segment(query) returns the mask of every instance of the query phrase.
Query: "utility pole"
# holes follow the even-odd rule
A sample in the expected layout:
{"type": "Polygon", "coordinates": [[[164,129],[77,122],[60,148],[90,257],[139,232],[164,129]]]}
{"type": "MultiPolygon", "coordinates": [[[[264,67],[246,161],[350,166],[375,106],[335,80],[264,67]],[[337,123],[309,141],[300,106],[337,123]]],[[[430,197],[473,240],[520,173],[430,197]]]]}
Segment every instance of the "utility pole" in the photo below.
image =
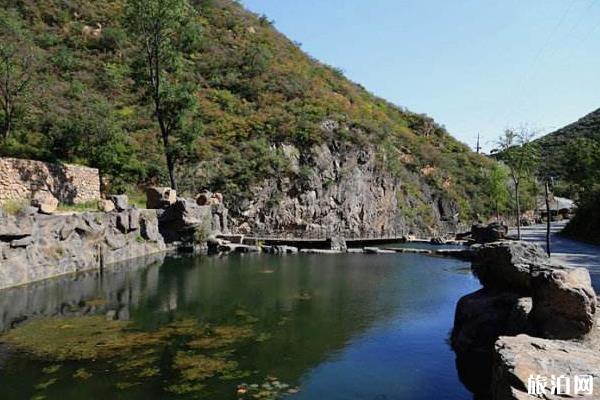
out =
{"type": "Polygon", "coordinates": [[[481,150],[480,141],[480,136],[479,131],[477,137],[477,141],[476,150],[477,154],[479,154],[481,150]]]}
{"type": "Polygon", "coordinates": [[[549,257],[551,254],[551,250],[550,246],[551,246],[550,240],[551,226],[551,215],[549,197],[549,181],[548,183],[549,177],[545,182],[545,199],[547,216],[547,220],[546,243],[546,250],[549,257]]]}

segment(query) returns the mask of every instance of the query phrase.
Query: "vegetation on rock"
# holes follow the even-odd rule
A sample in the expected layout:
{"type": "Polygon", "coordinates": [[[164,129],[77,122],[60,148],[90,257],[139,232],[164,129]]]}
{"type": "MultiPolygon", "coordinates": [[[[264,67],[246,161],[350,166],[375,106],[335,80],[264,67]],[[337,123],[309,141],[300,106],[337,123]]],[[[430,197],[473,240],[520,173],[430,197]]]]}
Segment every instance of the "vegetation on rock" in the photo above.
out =
{"type": "MultiPolygon", "coordinates": [[[[176,9],[194,7],[182,21],[176,14],[165,36],[168,40],[156,59],[144,57],[144,24],[152,19],[152,13],[139,13],[136,7],[159,3],[118,0],[65,2],[54,0],[0,0],[3,11],[1,19],[24,27],[38,56],[47,61],[34,67],[31,80],[37,95],[26,98],[15,116],[11,135],[0,143],[0,154],[39,159],[82,163],[100,168],[111,192],[126,191],[141,185],[169,181],[169,169],[173,170],[172,185],[178,184],[181,192],[198,190],[205,187],[233,196],[250,195],[253,185],[271,176],[287,176],[294,180],[302,180],[302,169],[294,171],[278,146],[289,143],[302,150],[321,143],[343,143],[350,146],[375,146],[382,159],[382,167],[410,185],[428,185],[441,196],[458,204],[463,217],[485,214],[494,203],[482,189],[487,172],[494,162],[473,152],[452,137],[429,117],[404,110],[372,95],[359,85],[346,80],[340,71],[311,59],[293,43],[275,30],[268,19],[245,11],[237,2],[226,0],[175,1],[176,9]],[[151,85],[159,77],[163,78],[162,88],[151,85]],[[158,59],[163,67],[155,68],[158,59]],[[167,131],[158,127],[166,123],[167,131]],[[154,65],[153,74],[147,67],[154,65]]],[[[3,34],[2,41],[9,43],[16,38],[3,34]]]]}

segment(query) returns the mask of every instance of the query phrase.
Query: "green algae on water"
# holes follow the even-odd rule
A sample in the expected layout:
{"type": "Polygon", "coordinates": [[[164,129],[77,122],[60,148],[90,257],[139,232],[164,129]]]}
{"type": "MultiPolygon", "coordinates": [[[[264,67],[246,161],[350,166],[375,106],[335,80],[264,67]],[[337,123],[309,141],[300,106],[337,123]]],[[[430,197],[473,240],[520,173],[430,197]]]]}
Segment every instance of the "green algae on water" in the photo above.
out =
{"type": "Polygon", "coordinates": [[[4,334],[0,340],[12,344],[18,348],[40,358],[48,358],[58,360],[81,360],[113,357],[136,348],[161,344],[169,334],[163,330],[151,332],[144,332],[133,329],[130,323],[122,321],[109,321],[102,316],[67,317],[35,319],[4,334]]]}
{"type": "Polygon", "coordinates": [[[59,371],[61,367],[61,365],[59,364],[53,364],[55,365],[51,365],[42,369],[42,372],[45,374],[53,374],[59,371]]]}
{"type": "Polygon", "coordinates": [[[188,381],[204,380],[220,374],[230,373],[238,368],[238,362],[221,358],[180,351],[175,355],[173,367],[180,372],[183,378],[188,381]]]}
{"type": "MultiPolygon", "coordinates": [[[[215,378],[223,381],[244,379],[254,373],[239,368],[239,364],[234,358],[238,345],[268,340],[271,335],[264,333],[256,334],[252,325],[259,320],[242,310],[235,315],[242,325],[218,325],[202,324],[194,319],[181,319],[155,330],[145,331],[136,328],[131,321],[108,320],[105,316],[53,317],[35,319],[12,330],[0,337],[0,341],[6,342],[34,357],[45,360],[66,361],[105,361],[111,369],[118,371],[123,379],[115,384],[116,389],[125,390],[161,375],[165,367],[176,373],[165,385],[165,390],[175,394],[195,393],[203,389],[207,380],[215,378]],[[167,349],[176,344],[178,350],[173,353],[167,349]],[[165,366],[165,356],[168,361],[165,366]]],[[[81,381],[90,379],[93,375],[84,368],[79,368],[71,377],[81,381]]],[[[61,364],[52,364],[44,369],[45,374],[54,374],[61,368],[61,364]]],[[[36,388],[42,390],[55,383],[55,378],[39,384],[36,388]]]]}
{"type": "Polygon", "coordinates": [[[91,373],[87,372],[85,368],[80,368],[73,374],[73,378],[80,380],[86,380],[92,377],[93,376],[91,373]]]}

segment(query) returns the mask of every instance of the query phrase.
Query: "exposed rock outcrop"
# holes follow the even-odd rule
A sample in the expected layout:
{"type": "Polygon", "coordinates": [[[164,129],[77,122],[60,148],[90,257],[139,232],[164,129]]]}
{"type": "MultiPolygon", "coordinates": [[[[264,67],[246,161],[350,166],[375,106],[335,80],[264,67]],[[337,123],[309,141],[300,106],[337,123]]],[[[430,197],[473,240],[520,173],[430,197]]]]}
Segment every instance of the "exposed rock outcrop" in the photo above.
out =
{"type": "Polygon", "coordinates": [[[160,209],[168,207],[175,203],[177,199],[176,192],[175,190],[167,187],[150,187],[146,189],[146,208],[151,209],[160,209]]]}
{"type": "Polygon", "coordinates": [[[167,242],[185,242],[192,243],[208,239],[209,236],[224,233],[228,233],[227,212],[227,208],[221,203],[201,206],[191,199],[180,198],[171,206],[158,212],[159,217],[160,231],[167,242]]]}
{"type": "Polygon", "coordinates": [[[451,338],[452,344],[456,351],[463,352],[489,352],[500,335],[512,335],[530,331],[528,317],[532,307],[532,299],[528,297],[522,297],[518,294],[513,292],[506,292],[484,288],[478,291],[462,297],[457,304],[454,326],[451,338]]]}
{"type": "Polygon", "coordinates": [[[547,338],[565,339],[580,338],[592,331],[595,322],[597,299],[591,283],[591,279],[588,270],[581,268],[556,270],[542,270],[533,278],[533,308],[531,314],[531,318],[540,336],[547,338]]]}
{"type": "MultiPolygon", "coordinates": [[[[485,288],[459,299],[451,339],[453,347],[457,353],[457,363],[461,376],[467,385],[472,384],[469,370],[477,363],[480,368],[491,362],[495,341],[496,356],[494,374],[490,376],[477,376],[478,381],[491,382],[492,391],[488,392],[490,384],[484,387],[470,387],[475,391],[495,400],[531,398],[518,393],[522,388],[523,369],[515,373],[515,362],[520,365],[530,365],[517,360],[520,351],[526,352],[528,348],[522,341],[531,341],[530,348],[535,348],[538,339],[553,344],[536,350],[545,349],[545,353],[532,356],[532,362],[562,363],[564,368],[559,374],[572,374],[575,369],[569,369],[569,357],[556,352],[567,351],[572,346],[584,353],[588,351],[575,342],[556,342],[546,339],[565,339],[591,341],[590,337],[599,334],[596,325],[598,303],[588,271],[583,268],[572,268],[553,264],[539,245],[522,242],[505,241],[473,246],[475,256],[472,269],[485,288]],[[523,334],[541,338],[534,338],[523,334]]],[[[530,368],[534,375],[549,372],[548,367],[536,369],[530,368]]]]}
{"type": "Polygon", "coordinates": [[[483,286],[497,289],[508,290],[530,294],[532,289],[532,273],[547,265],[549,269],[560,268],[557,266],[550,266],[550,260],[541,247],[524,242],[516,241],[512,242],[496,242],[472,247],[475,251],[475,258],[471,268],[483,286]]]}
{"type": "Polygon", "coordinates": [[[594,336],[583,342],[556,340],[551,340],[523,335],[511,337],[502,337],[496,342],[491,393],[494,400],[532,400],[541,398],[549,400],[558,400],[567,397],[580,397],[586,399],[600,399],[600,332],[595,332],[594,336]],[[528,379],[539,376],[546,379],[545,394],[541,396],[528,395],[528,379]],[[581,390],[577,396],[574,380],[593,375],[593,395],[587,390],[581,390]],[[569,396],[552,393],[552,377],[558,378],[567,376],[560,383],[562,393],[569,392],[569,396]]]}
{"type": "Polygon", "coordinates": [[[40,280],[59,275],[97,268],[113,263],[163,251],[166,249],[163,239],[158,233],[158,221],[156,211],[129,209],[124,211],[108,213],[96,212],[62,215],[47,215],[39,214],[14,216],[0,215],[0,289],[40,280]]]}
{"type": "Polygon", "coordinates": [[[508,234],[508,226],[498,223],[492,223],[488,225],[476,224],[471,227],[471,236],[474,241],[478,243],[488,243],[498,241],[506,238],[508,234]]]}
{"type": "Polygon", "coordinates": [[[337,144],[324,144],[301,150],[291,145],[282,145],[281,149],[287,160],[294,177],[286,175],[274,177],[251,189],[251,196],[237,199],[231,208],[235,228],[243,227],[257,234],[269,235],[284,232],[299,237],[330,237],[336,235],[346,237],[374,237],[397,236],[413,233],[423,236],[442,236],[448,232],[456,232],[458,221],[458,206],[447,198],[442,192],[424,184],[419,171],[408,172],[401,178],[391,174],[374,148],[367,146],[362,148],[345,146],[337,144]]]}

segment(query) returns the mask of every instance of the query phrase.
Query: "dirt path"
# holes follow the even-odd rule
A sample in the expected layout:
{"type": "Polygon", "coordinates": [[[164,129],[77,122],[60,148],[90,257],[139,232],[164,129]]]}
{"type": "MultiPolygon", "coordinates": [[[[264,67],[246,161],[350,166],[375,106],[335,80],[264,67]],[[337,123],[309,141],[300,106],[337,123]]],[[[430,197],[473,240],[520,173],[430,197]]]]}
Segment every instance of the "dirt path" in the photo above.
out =
{"type": "MultiPolygon", "coordinates": [[[[557,234],[564,226],[566,222],[554,222],[552,226],[551,245],[552,259],[558,262],[577,267],[585,267],[589,269],[596,289],[600,287],[600,246],[593,245],[584,243],[563,237],[557,234]]],[[[546,225],[535,225],[521,228],[522,238],[524,240],[538,243],[545,248],[546,244],[546,225]]],[[[511,229],[510,234],[516,236],[516,229],[511,229]]]]}

